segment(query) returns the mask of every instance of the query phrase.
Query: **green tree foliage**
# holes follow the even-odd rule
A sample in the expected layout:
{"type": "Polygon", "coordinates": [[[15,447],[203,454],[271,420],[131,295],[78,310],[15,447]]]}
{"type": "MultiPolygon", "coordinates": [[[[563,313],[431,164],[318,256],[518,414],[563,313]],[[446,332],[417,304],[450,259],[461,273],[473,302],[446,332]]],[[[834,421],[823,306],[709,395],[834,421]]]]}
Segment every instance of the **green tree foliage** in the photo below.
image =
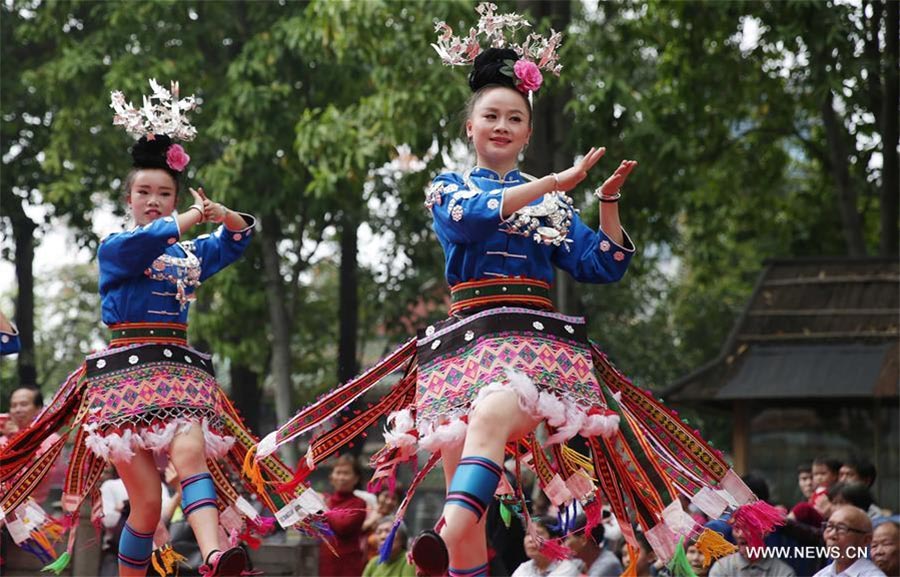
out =
{"type": "MultiPolygon", "coordinates": [[[[352,340],[396,342],[417,324],[443,315],[442,258],[421,193],[459,139],[458,115],[467,95],[463,71],[442,67],[430,47],[434,19],[445,20],[458,31],[467,30],[475,18],[468,2],[98,2],[29,0],[4,3],[2,58],[17,65],[2,68],[4,158],[2,195],[5,248],[13,242],[12,224],[24,205],[40,205],[70,220],[83,244],[96,245],[88,222],[97,196],[116,198],[128,165],[126,135],[110,124],[109,91],[117,88],[137,100],[149,78],[181,80],[183,93],[196,93],[202,104],[192,120],[200,128],[186,182],[205,185],[212,198],[260,217],[258,235],[244,259],[201,289],[204,306],[193,314],[192,335],[238,366],[251,391],[266,377],[277,384],[279,410],[289,412],[334,382],[339,333],[341,306],[359,310],[359,323],[349,323],[352,340]],[[359,225],[387,239],[381,261],[368,271],[356,261],[359,225]]],[[[640,251],[624,281],[613,286],[577,288],[595,335],[616,363],[640,384],[665,384],[715,356],[766,257],[882,253],[896,224],[896,187],[891,192],[891,118],[896,125],[896,77],[895,6],[882,2],[631,2],[571,3],[561,80],[549,79],[542,95],[562,103],[566,142],[553,143],[558,157],[598,144],[609,148],[590,184],[594,187],[624,157],[641,162],[623,191],[622,219],[640,251]]],[[[585,185],[575,196],[586,222],[595,226],[598,210],[585,185]]],[[[538,3],[510,2],[500,7],[552,14],[538,3]]]]}

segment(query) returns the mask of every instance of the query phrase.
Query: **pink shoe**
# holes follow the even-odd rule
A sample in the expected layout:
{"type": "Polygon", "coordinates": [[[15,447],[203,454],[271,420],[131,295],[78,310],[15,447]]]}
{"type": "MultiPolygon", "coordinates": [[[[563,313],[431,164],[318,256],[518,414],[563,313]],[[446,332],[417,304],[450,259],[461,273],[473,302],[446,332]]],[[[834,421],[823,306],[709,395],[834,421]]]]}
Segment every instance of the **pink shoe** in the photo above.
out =
{"type": "Polygon", "coordinates": [[[202,577],[241,577],[245,572],[248,562],[247,554],[243,548],[239,547],[233,547],[223,552],[216,550],[210,553],[205,564],[199,567],[199,572],[202,577]]]}

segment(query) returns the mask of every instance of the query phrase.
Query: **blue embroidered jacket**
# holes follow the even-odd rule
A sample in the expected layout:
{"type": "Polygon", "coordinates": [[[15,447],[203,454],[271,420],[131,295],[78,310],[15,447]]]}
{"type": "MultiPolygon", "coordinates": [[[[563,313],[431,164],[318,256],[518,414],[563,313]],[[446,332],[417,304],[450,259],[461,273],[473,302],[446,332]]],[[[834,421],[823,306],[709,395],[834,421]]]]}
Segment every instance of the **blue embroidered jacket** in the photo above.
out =
{"type": "Polygon", "coordinates": [[[492,170],[476,167],[466,175],[450,172],[438,175],[433,181],[427,195],[426,205],[432,210],[435,231],[445,253],[445,275],[450,286],[463,282],[488,278],[514,276],[536,279],[552,283],[554,278],[553,264],[568,272],[579,282],[594,283],[615,282],[623,276],[634,252],[633,243],[623,230],[626,246],[619,246],[601,230],[596,232],[583,223],[570,204],[560,199],[556,208],[564,216],[553,226],[547,218],[521,215],[529,208],[539,206],[544,199],[539,199],[504,221],[501,216],[503,189],[528,182],[518,170],[511,171],[502,177],[492,170]],[[534,231],[546,231],[549,226],[551,235],[559,233],[560,244],[539,242],[534,239],[534,231]]]}
{"type": "Polygon", "coordinates": [[[229,231],[222,225],[212,234],[202,235],[191,241],[179,242],[180,234],[175,217],[164,217],[126,232],[111,234],[101,242],[98,252],[100,273],[99,288],[102,304],[102,321],[108,325],[126,322],[158,322],[187,323],[188,303],[194,299],[194,291],[199,284],[239,258],[249,242],[255,222],[252,216],[241,214],[250,225],[241,231],[229,231]]]}
{"type": "Polygon", "coordinates": [[[20,340],[17,332],[9,333],[0,331],[0,356],[15,354],[20,351],[20,340]]]}

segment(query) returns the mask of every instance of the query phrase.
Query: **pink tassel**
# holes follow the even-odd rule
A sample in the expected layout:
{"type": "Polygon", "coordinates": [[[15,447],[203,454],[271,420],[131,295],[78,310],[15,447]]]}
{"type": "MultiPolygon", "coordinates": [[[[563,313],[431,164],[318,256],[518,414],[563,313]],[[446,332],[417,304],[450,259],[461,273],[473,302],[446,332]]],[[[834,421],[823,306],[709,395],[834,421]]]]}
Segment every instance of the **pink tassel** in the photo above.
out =
{"type": "Polygon", "coordinates": [[[598,494],[599,490],[590,501],[584,505],[584,511],[586,516],[585,537],[591,536],[593,528],[602,524],[602,504],[598,494]]]}
{"type": "Polygon", "coordinates": [[[785,525],[784,516],[781,511],[764,501],[760,500],[740,506],[733,514],[732,519],[733,526],[744,534],[750,547],[760,547],[764,546],[763,537],[774,530],[776,526],[785,525]]]}
{"type": "Polygon", "coordinates": [[[239,533],[237,529],[231,529],[229,536],[229,546],[233,548],[237,546],[239,542],[239,533]]]}
{"type": "Polygon", "coordinates": [[[77,513],[70,513],[62,516],[58,521],[62,528],[63,532],[67,532],[73,527],[77,525],[79,521],[77,513]]]}
{"type": "Polygon", "coordinates": [[[285,494],[292,494],[298,486],[304,483],[306,479],[312,471],[308,465],[305,457],[301,457],[298,463],[296,471],[291,480],[285,483],[276,485],[275,489],[277,492],[285,494]]]}
{"type": "Polygon", "coordinates": [[[248,520],[253,532],[262,537],[267,536],[273,533],[275,529],[276,520],[272,517],[259,515],[257,518],[248,520]]]}
{"type": "Polygon", "coordinates": [[[572,557],[574,553],[571,549],[563,545],[558,541],[554,539],[541,539],[540,553],[550,559],[556,561],[568,559],[572,557]]]}
{"type": "Polygon", "coordinates": [[[261,539],[255,537],[251,534],[249,530],[245,530],[237,536],[237,541],[241,541],[247,544],[248,547],[253,550],[257,550],[261,544],[261,539]]]}

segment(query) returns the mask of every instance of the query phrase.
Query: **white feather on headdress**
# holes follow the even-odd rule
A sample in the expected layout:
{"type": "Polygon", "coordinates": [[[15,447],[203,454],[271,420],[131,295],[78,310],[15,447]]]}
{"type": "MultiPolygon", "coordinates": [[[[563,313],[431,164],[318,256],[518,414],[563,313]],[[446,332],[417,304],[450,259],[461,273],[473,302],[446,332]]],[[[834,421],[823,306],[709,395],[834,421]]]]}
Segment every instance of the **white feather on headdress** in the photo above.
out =
{"type": "Polygon", "coordinates": [[[137,110],[131,102],[126,103],[124,95],[121,91],[112,91],[110,107],[114,109],[113,124],[117,126],[123,126],[128,133],[136,139],[156,134],[166,134],[174,140],[192,141],[197,133],[196,129],[191,125],[185,114],[197,107],[194,95],[179,100],[179,83],[172,81],[168,91],[153,79],[148,79],[153,92],[151,96],[143,95],[143,106],[137,110]]]}

